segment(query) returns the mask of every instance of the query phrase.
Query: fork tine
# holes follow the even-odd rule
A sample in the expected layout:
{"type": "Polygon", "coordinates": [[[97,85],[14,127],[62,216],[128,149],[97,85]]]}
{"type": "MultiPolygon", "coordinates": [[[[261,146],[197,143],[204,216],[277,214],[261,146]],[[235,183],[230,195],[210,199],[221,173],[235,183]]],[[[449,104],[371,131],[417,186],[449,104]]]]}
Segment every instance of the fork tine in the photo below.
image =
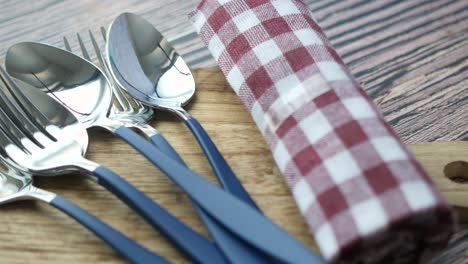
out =
{"type": "Polygon", "coordinates": [[[72,52],[72,50],[67,38],[64,36],[63,38],[63,42],[66,50],[70,52],[72,52]]]}
{"type": "Polygon", "coordinates": [[[88,32],[95,52],[101,67],[106,75],[107,76],[110,78],[111,77],[109,74],[109,70],[105,61],[105,59],[103,55],[91,30],[88,31],[88,32]]]}
{"type": "MultiPolygon", "coordinates": [[[[89,35],[91,42],[93,46],[94,52],[98,60],[98,65],[99,67],[109,79],[113,92],[114,101],[114,105],[113,110],[120,112],[125,112],[129,113],[141,111],[145,108],[143,105],[134,99],[125,95],[125,94],[114,80],[108,66],[107,61],[100,48],[98,42],[94,36],[91,30],[88,30],[89,35]]],[[[79,33],[77,33],[76,36],[82,53],[82,57],[92,62],[90,54],[84,43],[83,39],[79,33]]],[[[72,52],[71,46],[67,38],[63,36],[63,41],[66,51],[72,52]]],[[[105,43],[106,40],[106,30],[104,27],[100,27],[100,32],[105,43]]]]}
{"type": "Polygon", "coordinates": [[[12,123],[7,123],[3,120],[7,120],[6,114],[4,113],[3,109],[0,108],[0,128],[2,135],[1,133],[0,140],[0,144],[2,147],[6,147],[5,143],[6,144],[10,142],[14,144],[23,150],[27,149],[24,147],[22,142],[16,137],[12,137],[12,132],[8,132],[8,128],[10,130],[17,126],[10,124],[12,123]]]}
{"type": "Polygon", "coordinates": [[[76,36],[79,43],[82,54],[85,59],[87,59],[87,60],[92,62],[91,57],[90,59],[89,53],[88,53],[83,41],[79,33],[77,33],[76,36]]]}
{"type": "MultiPolygon", "coordinates": [[[[131,104],[127,98],[122,98],[121,91],[119,94],[118,88],[114,88],[115,84],[112,79],[106,63],[106,60],[102,54],[95,38],[90,29],[89,34],[97,59],[98,57],[99,67],[104,73],[108,78],[111,84],[113,91],[113,97],[117,100],[114,100],[114,105],[113,109],[117,108],[125,111],[132,111],[131,104]]],[[[91,62],[93,62],[84,42],[80,34],[78,32],[76,35],[82,54],[82,57],[91,62]]],[[[64,35],[63,42],[66,50],[73,53],[71,46],[67,38],[64,35]]]]}
{"type": "Polygon", "coordinates": [[[1,128],[0,126],[0,153],[4,156],[8,157],[7,152],[7,148],[11,145],[16,146],[18,150],[19,149],[25,153],[27,153],[21,143],[15,138],[8,135],[4,129],[3,124],[1,128]]]}
{"type": "MultiPolygon", "coordinates": [[[[117,101],[118,107],[124,111],[128,111],[132,110],[131,105],[129,101],[122,92],[118,86],[114,81],[111,74],[105,59],[93,34],[91,30],[89,30],[89,36],[91,40],[93,47],[100,64],[101,68],[109,79],[113,92],[114,97],[117,101]]],[[[103,28],[101,26],[101,34],[103,28]]]]}
{"type": "Polygon", "coordinates": [[[3,104],[0,108],[0,126],[3,130],[3,131],[11,141],[14,144],[24,151],[30,153],[38,149],[39,148],[43,148],[43,145],[36,140],[33,136],[28,133],[24,133],[22,129],[16,125],[19,125],[13,121],[4,111],[5,106],[3,104]]]}
{"type": "Polygon", "coordinates": [[[104,41],[105,42],[107,42],[107,38],[106,40],[107,36],[106,29],[102,26],[101,25],[100,30],[101,34],[104,41]]]}
{"type": "Polygon", "coordinates": [[[13,122],[9,118],[4,112],[6,105],[1,105],[0,110],[0,154],[4,157],[10,157],[7,153],[11,152],[23,154],[30,154],[35,153],[40,150],[42,146],[36,142],[34,142],[23,134],[21,132],[16,134],[11,130],[19,130],[13,122]]]}
{"type": "Polygon", "coordinates": [[[50,124],[49,120],[35,107],[28,98],[18,86],[12,79],[2,66],[0,66],[0,79],[5,83],[4,87],[7,89],[0,89],[0,94],[3,99],[2,102],[7,105],[8,108],[12,110],[16,109],[19,111],[12,111],[9,113],[17,118],[20,118],[27,122],[30,120],[30,119],[26,117],[37,116],[39,117],[31,119],[38,122],[32,126],[41,128],[50,124]],[[22,114],[25,113],[26,115],[22,114]],[[7,99],[10,98],[10,100],[7,99]]]}
{"type": "Polygon", "coordinates": [[[36,152],[39,149],[45,147],[39,141],[50,142],[42,133],[38,131],[37,127],[27,122],[27,118],[25,119],[19,120],[15,118],[16,114],[22,115],[23,111],[8,100],[5,89],[8,89],[7,85],[2,77],[2,84],[0,88],[2,96],[2,101],[0,104],[0,127],[3,133],[3,143],[7,142],[6,138],[13,144],[25,152],[30,153],[36,152]]]}
{"type": "MultiPolygon", "coordinates": [[[[107,67],[105,60],[100,51],[98,44],[91,31],[89,29],[89,33],[95,53],[98,59],[99,67],[109,79],[111,82],[112,87],[113,85],[112,80],[107,67]]],[[[91,62],[93,62],[84,42],[79,33],[77,33],[76,36],[82,53],[82,57],[91,62]]],[[[118,108],[126,111],[130,110],[130,103],[124,101],[118,93],[119,92],[114,91],[114,97],[118,101],[113,103],[116,104],[118,108]]],[[[66,51],[72,52],[71,47],[68,40],[64,35],[63,40],[66,51]]]]}
{"type": "MultiPolygon", "coordinates": [[[[22,91],[1,66],[0,67],[0,79],[3,83],[0,88],[0,106],[3,110],[8,118],[15,124],[33,141],[40,144],[35,137],[35,135],[44,134],[46,138],[54,140],[54,137],[47,132],[44,127],[50,124],[47,118],[43,116],[40,112],[23,93],[22,91]],[[32,116],[38,114],[38,119],[32,116]]],[[[41,136],[39,140],[43,140],[41,136]]]]}

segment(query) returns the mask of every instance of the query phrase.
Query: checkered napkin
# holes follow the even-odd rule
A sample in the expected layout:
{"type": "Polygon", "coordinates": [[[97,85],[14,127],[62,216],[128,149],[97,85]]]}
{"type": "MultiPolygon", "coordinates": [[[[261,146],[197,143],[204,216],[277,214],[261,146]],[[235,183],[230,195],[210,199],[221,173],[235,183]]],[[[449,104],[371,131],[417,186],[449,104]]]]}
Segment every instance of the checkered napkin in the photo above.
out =
{"type": "Polygon", "coordinates": [[[189,16],[201,38],[208,47],[230,84],[252,115],[258,127],[267,140],[277,164],[286,178],[301,212],[305,217],[326,260],[336,263],[415,263],[434,249],[444,245],[453,230],[451,212],[448,206],[420,166],[385,121],[368,96],[354,79],[310,13],[306,4],[298,0],[203,0],[189,16]]]}

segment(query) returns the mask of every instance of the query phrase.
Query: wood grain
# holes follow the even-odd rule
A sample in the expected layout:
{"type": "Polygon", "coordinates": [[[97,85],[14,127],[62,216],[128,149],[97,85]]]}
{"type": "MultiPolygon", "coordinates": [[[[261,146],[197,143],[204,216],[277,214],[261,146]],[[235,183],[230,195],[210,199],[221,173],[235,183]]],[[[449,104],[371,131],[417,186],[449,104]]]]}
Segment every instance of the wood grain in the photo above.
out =
{"type": "MultiPolygon", "coordinates": [[[[350,0],[346,1],[328,0],[306,0],[314,16],[319,22],[332,43],[357,79],[374,99],[405,143],[426,142],[440,140],[466,140],[468,136],[468,70],[468,0],[415,0],[411,1],[389,0],[350,0]]],[[[187,17],[199,0],[119,1],[70,1],[37,0],[33,2],[24,0],[14,1],[0,0],[0,56],[4,55],[8,47],[20,41],[41,41],[62,47],[62,36],[72,38],[77,31],[84,35],[90,29],[97,33],[99,26],[106,26],[120,13],[126,11],[141,14],[167,36],[192,67],[215,67],[216,63],[198,38],[187,17]]],[[[71,44],[77,51],[78,45],[75,41],[71,44]]]]}
{"type": "Polygon", "coordinates": [[[456,141],[452,142],[438,142],[423,144],[408,145],[409,149],[415,154],[417,158],[423,165],[428,172],[430,172],[431,176],[439,190],[443,193],[451,205],[468,208],[468,180],[468,142],[462,141],[456,141]],[[454,167],[456,168],[450,171],[449,169],[454,167]]]}
{"type": "MultiPolygon", "coordinates": [[[[358,80],[379,106],[386,118],[406,143],[416,143],[440,140],[468,140],[467,78],[468,42],[468,0],[416,0],[410,1],[388,0],[371,1],[367,0],[306,0],[330,40],[358,80]]],[[[0,55],[2,59],[9,46],[19,41],[41,41],[62,47],[62,36],[72,39],[77,31],[84,36],[90,28],[97,34],[99,26],[106,26],[118,14],[125,11],[141,14],[166,35],[193,67],[214,67],[214,61],[195,33],[186,15],[199,0],[119,1],[105,1],[0,0],[0,55]]],[[[231,164],[258,201],[269,214],[288,212],[292,218],[278,220],[312,247],[310,238],[304,235],[306,229],[275,167],[267,167],[272,157],[263,155],[267,149],[260,137],[248,138],[244,133],[254,133],[250,118],[232,101],[236,99],[221,79],[211,83],[207,74],[206,85],[200,88],[197,101],[192,104],[192,111],[215,137],[231,164]],[[214,114],[210,111],[212,106],[223,108],[214,114]],[[271,196],[270,189],[274,189],[275,196],[271,196]],[[254,169],[248,171],[241,166],[254,169]]],[[[88,262],[113,263],[117,260],[113,252],[72,220],[51,208],[30,201],[2,207],[0,217],[7,224],[0,226],[0,263],[39,263],[88,262]]],[[[106,133],[94,131],[90,157],[116,169],[185,219],[195,221],[185,197],[135,153],[106,133]],[[131,160],[133,170],[129,172],[127,160],[131,160]]],[[[94,184],[79,177],[75,178],[37,179],[39,185],[60,193],[105,218],[135,238],[173,258],[180,257],[170,248],[158,245],[165,243],[126,207],[94,184]]],[[[186,129],[169,116],[161,115],[155,125],[163,130],[194,168],[211,178],[211,173],[198,148],[186,129]]],[[[466,229],[457,234],[450,248],[436,263],[466,263],[467,233],[466,229]]],[[[72,47],[78,49],[77,41],[71,41],[72,47]]]]}
{"type": "Polygon", "coordinates": [[[339,1],[335,4],[327,5],[320,0],[310,5],[317,17],[332,43],[369,94],[374,98],[389,122],[406,143],[440,140],[466,139],[468,115],[467,99],[468,89],[468,74],[467,70],[468,62],[468,1],[364,1],[339,1]]]}
{"type": "MultiPolygon", "coordinates": [[[[195,99],[189,106],[189,110],[204,126],[246,188],[267,216],[314,250],[318,251],[312,238],[278,169],[275,165],[268,147],[250,116],[218,70],[199,69],[195,71],[198,89],[195,99]]],[[[121,259],[107,246],[84,228],[64,214],[45,204],[31,201],[27,201],[1,206],[0,211],[0,263],[124,263],[121,259]]],[[[199,220],[186,196],[160,172],[129,146],[105,131],[94,130],[90,132],[91,140],[87,155],[89,159],[110,167],[192,227],[206,235],[206,231],[199,220]]],[[[36,177],[36,185],[49,191],[57,193],[76,203],[152,250],[177,263],[188,263],[158,232],[153,230],[138,216],[125,205],[95,183],[78,174],[61,177],[47,178],[36,177]]],[[[448,197],[463,197],[468,200],[467,185],[458,185],[446,179],[442,173],[444,165],[449,161],[462,159],[468,161],[468,142],[412,145],[411,149],[429,170],[442,191],[448,197]]],[[[162,132],[180,154],[195,171],[214,181],[214,176],[201,150],[194,139],[184,125],[168,114],[159,113],[152,125],[162,132]]]]}

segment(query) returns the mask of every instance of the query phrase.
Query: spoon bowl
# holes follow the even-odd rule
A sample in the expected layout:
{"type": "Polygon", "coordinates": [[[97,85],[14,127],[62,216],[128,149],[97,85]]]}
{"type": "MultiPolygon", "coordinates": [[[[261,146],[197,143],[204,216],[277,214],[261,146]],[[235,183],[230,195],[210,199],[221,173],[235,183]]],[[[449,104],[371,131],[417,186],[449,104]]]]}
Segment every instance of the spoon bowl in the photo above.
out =
{"type": "Polygon", "coordinates": [[[55,99],[67,108],[86,127],[98,126],[100,120],[106,118],[112,102],[112,92],[107,77],[93,64],[71,53],[46,44],[30,42],[23,42],[14,45],[8,49],[5,62],[6,68],[9,74],[15,78],[22,81],[39,90],[50,94],[55,99]]]}
{"type": "Polygon", "coordinates": [[[189,68],[185,62],[160,32],[155,29],[154,26],[139,16],[131,13],[123,13],[114,20],[108,33],[107,51],[110,62],[111,72],[122,88],[141,102],[155,108],[161,108],[172,111],[174,107],[180,107],[188,103],[195,93],[195,82],[192,74],[189,68]]]}

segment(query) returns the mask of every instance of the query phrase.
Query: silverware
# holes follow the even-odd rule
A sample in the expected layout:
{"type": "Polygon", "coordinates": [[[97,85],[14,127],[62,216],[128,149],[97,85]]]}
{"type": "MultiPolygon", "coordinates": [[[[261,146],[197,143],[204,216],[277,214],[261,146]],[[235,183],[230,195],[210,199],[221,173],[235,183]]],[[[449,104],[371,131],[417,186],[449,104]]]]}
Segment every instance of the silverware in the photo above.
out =
{"type": "MultiPolygon", "coordinates": [[[[23,112],[23,105],[17,103],[25,99],[20,95],[9,93],[9,87],[15,85],[0,66],[0,137],[2,149],[0,157],[0,167],[4,170],[0,171],[0,204],[26,199],[36,199],[50,204],[68,214],[93,232],[126,258],[133,263],[169,263],[164,259],[154,254],[84,210],[65,199],[54,194],[40,189],[34,186],[31,174],[23,171],[25,167],[20,167],[7,156],[11,148],[15,148],[15,143],[22,147],[21,151],[32,151],[35,144],[48,140],[49,132],[43,135],[35,125],[45,122],[44,118],[39,118],[33,122],[29,122],[29,112],[23,112]],[[27,136],[21,128],[30,129],[33,133],[27,136]],[[2,148],[7,146],[9,149],[2,148]]],[[[54,125],[64,125],[63,131],[74,132],[81,126],[73,116],[64,114],[66,110],[61,107],[56,107],[54,112],[48,111],[45,117],[54,120],[54,125]]],[[[51,99],[45,94],[33,90],[28,96],[33,96],[39,102],[46,102],[51,99]]],[[[82,137],[84,133],[72,133],[72,135],[82,137]]],[[[83,152],[80,147],[78,153],[83,152]]]]}
{"type": "MultiPolygon", "coordinates": [[[[99,62],[99,66],[108,77],[110,81],[114,95],[118,95],[112,106],[111,113],[111,119],[115,119],[124,118],[128,127],[133,124],[133,126],[146,134],[156,146],[166,154],[186,167],[185,162],[163,137],[153,128],[146,123],[153,115],[146,115],[140,116],[140,110],[131,108],[136,104],[142,109],[152,109],[136,101],[132,97],[127,98],[121,88],[114,81],[106,63],[106,59],[102,54],[96,41],[91,31],[88,31],[94,50],[99,62]]],[[[255,249],[245,243],[226,230],[194,203],[193,205],[204,224],[212,236],[215,242],[229,261],[232,263],[270,263],[271,260],[262,255],[255,249]]],[[[91,62],[93,61],[79,33],[77,33],[77,38],[83,57],[91,62]]],[[[64,43],[67,51],[72,52],[68,39],[64,36],[64,43]]],[[[101,27],[101,32],[105,40],[105,29],[101,27]]]]}
{"type": "MultiPolygon", "coordinates": [[[[48,176],[61,174],[70,171],[78,171],[93,175],[100,184],[125,202],[148,221],[152,226],[160,231],[186,254],[191,258],[199,263],[225,263],[225,259],[215,245],[191,229],[130,184],[108,169],[92,162],[82,157],[81,146],[77,141],[65,134],[63,130],[54,125],[34,106],[38,103],[32,103],[39,97],[29,97],[22,91],[30,87],[24,87],[20,89],[10,79],[8,90],[0,90],[0,97],[15,98],[20,98],[21,106],[14,108],[23,115],[11,121],[8,115],[0,115],[0,128],[10,128],[9,134],[0,135],[0,146],[14,162],[25,168],[31,173],[48,176]]],[[[60,104],[50,97],[44,94],[40,102],[47,106],[60,111],[65,109],[60,104]]],[[[6,105],[0,105],[0,109],[11,111],[6,105]]],[[[87,72],[96,78],[100,78],[97,74],[87,72]]],[[[7,74],[3,73],[2,79],[8,79],[7,74]]],[[[4,71],[0,67],[0,72],[4,71]]]]}
{"type": "MultiPolygon", "coordinates": [[[[109,117],[110,119],[119,120],[127,126],[135,128],[144,133],[150,138],[160,133],[154,128],[147,124],[154,116],[154,112],[151,108],[140,103],[129,96],[125,95],[124,91],[116,84],[111,76],[106,62],[107,60],[101,51],[96,39],[91,31],[89,31],[89,36],[92,43],[93,49],[97,59],[97,64],[99,68],[106,76],[112,89],[113,99],[114,99],[110,110],[109,117]]],[[[83,58],[93,63],[93,61],[79,33],[76,34],[76,35],[83,58]]],[[[66,51],[72,52],[68,39],[64,36],[63,40],[66,51]]],[[[104,40],[106,36],[105,29],[101,26],[101,33],[104,40]]]]}
{"type": "MultiPolygon", "coordinates": [[[[191,72],[187,65],[171,45],[155,27],[141,17],[130,13],[122,13],[112,23],[108,33],[106,49],[110,70],[117,82],[132,96],[144,104],[176,114],[189,128],[202,148],[210,163],[218,179],[225,190],[256,210],[260,210],[244,188],[209,136],[197,120],[191,116],[184,110],[183,106],[188,103],[195,93],[195,82],[191,72]]],[[[239,256],[241,251],[233,251],[226,245],[220,244],[220,246],[227,255],[229,259],[244,262],[239,256]]]]}
{"type": "Polygon", "coordinates": [[[108,34],[106,50],[110,66],[109,68],[117,82],[132,96],[144,104],[176,114],[185,123],[196,138],[203,150],[219,181],[224,189],[259,211],[255,203],[240,182],[209,136],[197,120],[186,112],[182,106],[188,103],[195,93],[195,81],[189,68],[184,61],[166,39],[148,22],[138,15],[127,13],[122,13],[112,22],[108,34]]]}
{"type": "Polygon", "coordinates": [[[70,216],[95,234],[129,261],[132,263],[169,263],[168,261],[148,250],[105,223],[95,216],[62,197],[56,194],[41,189],[34,186],[32,176],[28,173],[23,172],[15,168],[9,164],[5,157],[0,157],[0,166],[3,170],[0,173],[0,204],[11,203],[20,200],[36,200],[44,202],[53,206],[70,216]]]}
{"type": "MultiPolygon", "coordinates": [[[[114,98],[108,117],[109,119],[121,122],[124,126],[136,129],[144,133],[149,140],[163,152],[170,157],[179,161],[182,161],[179,155],[166,139],[154,128],[147,123],[153,117],[154,113],[153,109],[140,103],[129,96],[125,95],[125,93],[113,79],[109,71],[107,64],[107,60],[101,52],[96,40],[91,31],[88,32],[93,46],[94,52],[98,60],[99,67],[108,79],[113,92],[114,98]]],[[[77,33],[77,39],[84,58],[90,62],[93,62],[80,35],[77,33]]],[[[70,45],[67,39],[64,36],[64,44],[67,51],[72,52],[70,45]]],[[[105,41],[105,29],[101,27],[101,32],[105,41]]],[[[91,126],[96,124],[94,123],[84,122],[91,126]]],[[[95,125],[100,126],[99,122],[95,125]]]]}
{"type": "MultiPolygon", "coordinates": [[[[256,248],[280,261],[287,262],[299,262],[318,263],[320,259],[302,244],[270,221],[256,210],[218,188],[214,185],[167,156],[157,148],[131,130],[117,122],[111,122],[106,119],[106,126],[117,135],[131,145],[168,176],[180,187],[207,213],[214,218],[227,229],[256,248]]],[[[84,60],[79,61],[74,54],[64,51],[52,51],[50,46],[30,43],[24,43],[12,47],[7,53],[6,63],[9,71],[16,77],[25,81],[36,87],[52,91],[54,96],[65,91],[60,89],[88,83],[93,84],[106,81],[95,67],[91,70],[86,67],[82,61],[90,63],[84,60]],[[70,67],[74,68],[77,71],[70,71],[70,67]],[[21,50],[20,47],[26,48],[21,50]]],[[[95,165],[86,169],[99,175],[99,180],[109,187],[109,183],[122,188],[124,183],[117,182],[116,177],[108,177],[108,170],[99,168],[95,165]]],[[[122,192],[123,188],[116,189],[110,188],[127,197],[133,197],[135,191],[141,196],[144,196],[136,190],[122,192]]],[[[196,251],[203,261],[212,261],[212,257],[205,253],[196,251]]],[[[89,112],[84,112],[89,116],[106,118],[105,114],[89,112]]],[[[150,213],[154,211],[146,206],[140,210],[150,213]]],[[[97,100],[88,97],[88,101],[80,102],[85,104],[97,100]]],[[[132,206],[142,205],[152,201],[138,202],[132,206]]],[[[87,107],[92,110],[98,106],[87,107]]],[[[58,128],[54,127],[53,132],[57,132],[58,128]]],[[[183,243],[185,238],[179,238],[183,243]]],[[[78,94],[75,100],[79,99],[78,94]]]]}

